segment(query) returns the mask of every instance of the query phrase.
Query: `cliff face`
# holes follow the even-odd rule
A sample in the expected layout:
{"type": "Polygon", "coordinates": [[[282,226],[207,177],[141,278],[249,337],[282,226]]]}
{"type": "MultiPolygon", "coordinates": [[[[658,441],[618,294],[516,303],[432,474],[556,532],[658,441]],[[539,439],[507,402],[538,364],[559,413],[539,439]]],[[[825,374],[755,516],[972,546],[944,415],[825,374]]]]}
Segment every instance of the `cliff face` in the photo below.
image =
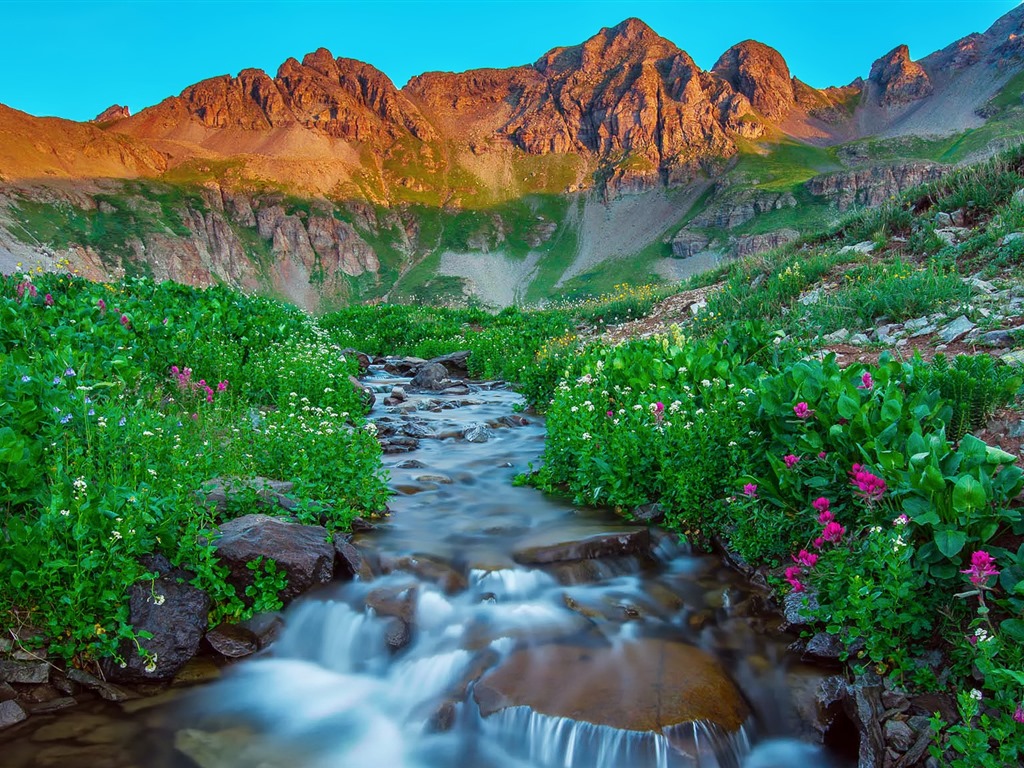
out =
{"type": "Polygon", "coordinates": [[[933,92],[932,84],[926,72],[921,66],[910,59],[909,50],[906,45],[901,45],[878,60],[872,66],[869,79],[879,87],[879,101],[884,106],[907,103],[924,98],[933,92]]]}
{"type": "Polygon", "coordinates": [[[822,175],[809,180],[806,185],[811,194],[824,197],[836,204],[840,213],[854,206],[866,207],[880,205],[899,193],[918,185],[936,180],[949,171],[950,167],[934,163],[915,162],[822,175]]]}

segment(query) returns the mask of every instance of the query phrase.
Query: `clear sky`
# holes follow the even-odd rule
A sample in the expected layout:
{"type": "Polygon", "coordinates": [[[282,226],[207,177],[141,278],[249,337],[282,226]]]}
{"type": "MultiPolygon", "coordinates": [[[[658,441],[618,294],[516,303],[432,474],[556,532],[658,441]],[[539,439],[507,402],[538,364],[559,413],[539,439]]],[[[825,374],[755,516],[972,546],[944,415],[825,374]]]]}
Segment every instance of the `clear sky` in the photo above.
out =
{"type": "Polygon", "coordinates": [[[118,2],[85,0],[0,0],[0,102],[33,114],[89,119],[113,103],[126,104],[134,113],[205,78],[258,66],[273,75],[284,60],[326,46],[334,55],[361,59],[381,69],[400,87],[410,76],[432,70],[460,71],[478,67],[502,67],[533,62],[551,47],[576,44],[632,15],[688,52],[702,68],[709,68],[727,47],[751,37],[779,49],[795,75],[814,86],[842,85],[868,73],[872,61],[901,43],[909,44],[913,59],[922,57],[972,32],[983,31],[1021,0],[575,0],[441,0],[377,0],[371,3],[324,0],[139,0],[118,2]]]}

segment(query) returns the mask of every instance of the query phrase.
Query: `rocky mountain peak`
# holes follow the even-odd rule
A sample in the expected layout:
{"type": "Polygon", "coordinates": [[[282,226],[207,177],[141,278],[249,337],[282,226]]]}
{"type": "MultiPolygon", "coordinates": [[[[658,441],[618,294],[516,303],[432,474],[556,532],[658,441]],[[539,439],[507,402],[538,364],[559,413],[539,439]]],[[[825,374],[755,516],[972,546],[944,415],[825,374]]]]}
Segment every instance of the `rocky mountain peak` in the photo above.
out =
{"type": "Polygon", "coordinates": [[[599,72],[614,67],[650,59],[663,58],[681,53],[677,46],[659,35],[640,19],[630,18],[612,27],[603,29],[580,45],[555,48],[540,58],[534,66],[545,75],[573,69],[580,69],[586,72],[599,72]]]}
{"type": "Polygon", "coordinates": [[[104,110],[89,122],[96,123],[108,123],[127,118],[131,116],[130,109],[126,106],[114,104],[104,110]]]}
{"type": "Polygon", "coordinates": [[[932,93],[933,86],[925,70],[918,64],[911,60],[908,46],[900,45],[873,63],[868,80],[879,88],[879,103],[884,106],[906,104],[925,97],[932,93]]]}
{"type": "Polygon", "coordinates": [[[747,40],[733,46],[724,53],[712,68],[711,72],[726,81],[739,93],[747,97],[754,109],[774,122],[782,121],[793,107],[795,100],[791,74],[783,57],[777,50],[753,40],[747,40]]]}

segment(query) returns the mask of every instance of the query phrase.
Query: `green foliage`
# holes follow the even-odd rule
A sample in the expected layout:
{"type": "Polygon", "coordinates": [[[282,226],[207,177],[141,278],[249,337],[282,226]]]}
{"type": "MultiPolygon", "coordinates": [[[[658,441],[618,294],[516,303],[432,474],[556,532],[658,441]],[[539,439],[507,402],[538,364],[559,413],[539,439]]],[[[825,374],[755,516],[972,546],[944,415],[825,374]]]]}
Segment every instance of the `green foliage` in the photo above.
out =
{"type": "Polygon", "coordinates": [[[354,515],[378,513],[388,494],[380,473],[380,447],[361,424],[362,408],[347,375],[355,370],[312,319],[291,307],[217,288],[204,291],[139,279],[108,286],[56,275],[0,279],[0,546],[0,615],[42,628],[54,653],[83,661],[110,655],[132,634],[124,599],[126,587],[146,576],[138,558],[158,552],[192,573],[214,600],[213,619],[242,616],[248,610],[234,593],[210,543],[212,530],[226,518],[244,511],[236,506],[220,517],[200,503],[202,490],[213,478],[265,476],[295,482],[298,519],[344,530],[354,515]]]}

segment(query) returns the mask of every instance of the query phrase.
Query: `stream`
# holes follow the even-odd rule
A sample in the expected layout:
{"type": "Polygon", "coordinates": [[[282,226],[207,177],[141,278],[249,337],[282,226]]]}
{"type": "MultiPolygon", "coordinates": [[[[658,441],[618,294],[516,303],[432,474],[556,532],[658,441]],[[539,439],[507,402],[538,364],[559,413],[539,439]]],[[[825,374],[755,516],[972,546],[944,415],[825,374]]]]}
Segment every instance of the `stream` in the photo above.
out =
{"type": "Polygon", "coordinates": [[[791,639],[776,632],[780,620],[765,609],[765,597],[715,556],[692,553],[664,531],[628,524],[608,510],[581,508],[512,482],[542,455],[545,432],[541,418],[515,414],[522,397],[502,387],[474,384],[469,395],[410,394],[407,401],[386,408],[381,401],[394,385],[407,383],[376,370],[366,382],[377,394],[376,418],[382,431],[418,434],[418,448],[384,456],[394,491],[389,518],[352,538],[374,577],[327,585],[289,606],[281,636],[265,653],[229,667],[215,682],[120,705],[97,700],[63,713],[34,717],[0,747],[3,768],[124,768],[131,766],[166,768],[625,768],[821,768],[836,765],[816,748],[789,738],[802,731],[792,691],[814,685],[822,673],[784,658],[791,639]]]}

